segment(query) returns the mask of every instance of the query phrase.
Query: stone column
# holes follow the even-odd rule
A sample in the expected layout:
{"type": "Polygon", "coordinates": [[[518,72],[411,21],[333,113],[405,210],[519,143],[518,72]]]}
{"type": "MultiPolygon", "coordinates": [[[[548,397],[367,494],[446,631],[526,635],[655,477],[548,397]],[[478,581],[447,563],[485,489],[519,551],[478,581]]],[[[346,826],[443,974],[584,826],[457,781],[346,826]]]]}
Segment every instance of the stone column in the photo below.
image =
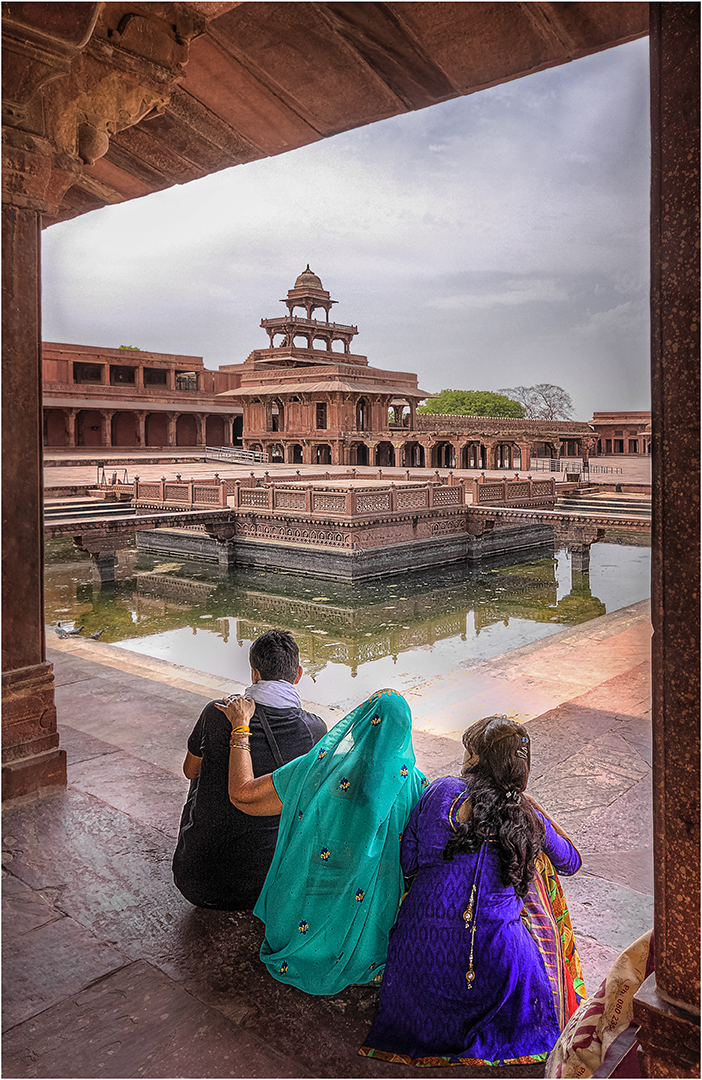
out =
{"type": "Polygon", "coordinates": [[[167,416],[168,420],[167,443],[169,447],[177,445],[177,419],[180,414],[176,413],[168,413],[167,416]]]}
{"type": "Polygon", "coordinates": [[[145,427],[146,423],[146,413],[143,411],[137,411],[137,418],[138,428],[137,432],[138,446],[142,448],[146,447],[146,431],[145,427]]]}
{"type": "Polygon", "coordinates": [[[75,408],[66,409],[67,417],[68,446],[72,448],[76,446],[76,418],[79,410],[75,408]]]}
{"type": "Polygon", "coordinates": [[[105,410],[101,412],[102,434],[102,445],[105,447],[112,447],[112,431],[111,427],[112,419],[116,410],[105,410]]]}
{"type": "MultiPolygon", "coordinates": [[[[43,605],[43,520],[40,283],[40,216],[37,206],[18,206],[8,199],[2,206],[2,359],[3,591],[2,676],[3,696],[3,798],[18,797],[34,790],[66,784],[66,754],[58,746],[52,665],[46,662],[43,605]]],[[[51,169],[39,155],[26,155],[25,165],[30,174],[51,169]]]]}
{"type": "Polygon", "coordinates": [[[653,482],[652,531],[652,685],[655,924],[655,970],[634,998],[634,1017],[639,1023],[643,1074],[650,1077],[690,1077],[699,1075],[699,853],[700,765],[699,754],[699,511],[693,494],[698,488],[699,438],[699,269],[697,245],[699,216],[699,8],[696,4],[650,4],[652,153],[651,274],[653,482]]]}
{"type": "Polygon", "coordinates": [[[195,414],[196,428],[196,434],[197,446],[203,448],[206,444],[206,419],[204,415],[197,413],[199,414],[195,414]]]}

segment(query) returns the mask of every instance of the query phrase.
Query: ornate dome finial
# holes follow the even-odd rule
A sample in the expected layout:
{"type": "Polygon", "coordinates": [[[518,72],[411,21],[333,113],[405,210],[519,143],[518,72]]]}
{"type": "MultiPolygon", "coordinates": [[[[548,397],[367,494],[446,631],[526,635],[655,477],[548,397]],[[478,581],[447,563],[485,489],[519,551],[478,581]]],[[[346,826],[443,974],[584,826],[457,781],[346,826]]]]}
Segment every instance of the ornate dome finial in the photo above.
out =
{"type": "Polygon", "coordinates": [[[294,288],[299,289],[303,288],[320,290],[324,291],[321,279],[311,270],[309,262],[304,271],[298,277],[295,282],[294,288]]]}

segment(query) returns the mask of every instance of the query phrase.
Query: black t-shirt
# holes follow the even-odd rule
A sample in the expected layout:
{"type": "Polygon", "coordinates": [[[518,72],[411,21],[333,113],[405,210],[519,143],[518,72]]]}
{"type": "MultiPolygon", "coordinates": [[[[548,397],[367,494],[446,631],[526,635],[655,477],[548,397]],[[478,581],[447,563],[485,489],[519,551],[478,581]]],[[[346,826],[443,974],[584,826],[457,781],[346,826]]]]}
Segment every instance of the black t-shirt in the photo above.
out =
{"type": "MultiPolygon", "coordinates": [[[[191,781],[188,797],[183,810],[173,865],[175,884],[190,903],[225,910],[251,909],[258,898],[274,853],[280,819],[278,815],[258,817],[247,815],[233,806],[228,794],[229,743],[232,726],[225,715],[210,702],[202,712],[188,741],[189,753],[202,758],[199,777],[191,781]]],[[[278,767],[261,725],[261,712],[267,720],[285,764],[304,754],[326,733],[326,724],[318,716],[293,707],[275,708],[258,704],[250,723],[250,742],[254,776],[265,775],[278,767]]]]}

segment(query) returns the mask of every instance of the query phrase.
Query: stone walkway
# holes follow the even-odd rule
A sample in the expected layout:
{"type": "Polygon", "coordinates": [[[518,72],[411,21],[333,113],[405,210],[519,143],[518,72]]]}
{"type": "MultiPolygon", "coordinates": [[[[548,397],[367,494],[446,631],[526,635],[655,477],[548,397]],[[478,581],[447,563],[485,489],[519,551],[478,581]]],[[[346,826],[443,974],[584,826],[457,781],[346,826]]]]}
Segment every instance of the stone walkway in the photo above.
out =
{"type": "MultiPolygon", "coordinates": [[[[4,1077],[414,1077],[417,1071],[357,1057],[377,1005],[378,989],[356,986],[333,998],[313,998],[271,979],[257,959],[263,928],[252,914],[193,910],[172,885],[170,862],[187,785],[181,771],[186,739],[205,701],[241,685],[97,642],[52,639],[49,658],[55,665],[61,742],[69,758],[68,790],[6,810],[3,815],[4,1077]]],[[[488,661],[463,666],[406,694],[413,709],[417,762],[431,778],[458,770],[462,756],[460,734],[467,723],[490,711],[505,711],[528,722],[533,739],[532,793],[571,833],[585,860],[581,873],[564,883],[590,993],[618,952],[653,923],[651,838],[649,607],[643,602],[488,661]]],[[[542,1066],[515,1069],[433,1069],[432,1076],[540,1076],[542,1066]]],[[[307,702],[331,724],[339,715],[307,702]]]]}

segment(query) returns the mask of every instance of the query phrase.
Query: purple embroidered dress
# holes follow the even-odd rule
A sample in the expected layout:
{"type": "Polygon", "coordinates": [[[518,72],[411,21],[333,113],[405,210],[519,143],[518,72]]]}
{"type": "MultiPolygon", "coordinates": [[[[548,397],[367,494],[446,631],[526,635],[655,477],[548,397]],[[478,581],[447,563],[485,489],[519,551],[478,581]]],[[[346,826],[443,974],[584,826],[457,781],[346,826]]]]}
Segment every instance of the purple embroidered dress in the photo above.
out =
{"type": "MultiPolygon", "coordinates": [[[[418,874],[403,902],[391,936],[378,1014],[361,1054],[417,1065],[462,1063],[521,1064],[545,1059],[560,1033],[552,989],[539,948],[521,917],[523,900],[501,883],[496,845],[488,842],[477,854],[461,854],[444,863],[443,852],[458,811],[467,794],[465,781],[447,776],[432,783],[412,812],[402,840],[401,861],[405,874],[418,874]],[[463,918],[477,876],[477,888],[473,906],[475,938],[463,918]],[[474,981],[468,981],[472,937],[474,981]]],[[[581,861],[576,849],[546,822],[543,849],[559,872],[569,875],[578,871],[581,861]]]]}

